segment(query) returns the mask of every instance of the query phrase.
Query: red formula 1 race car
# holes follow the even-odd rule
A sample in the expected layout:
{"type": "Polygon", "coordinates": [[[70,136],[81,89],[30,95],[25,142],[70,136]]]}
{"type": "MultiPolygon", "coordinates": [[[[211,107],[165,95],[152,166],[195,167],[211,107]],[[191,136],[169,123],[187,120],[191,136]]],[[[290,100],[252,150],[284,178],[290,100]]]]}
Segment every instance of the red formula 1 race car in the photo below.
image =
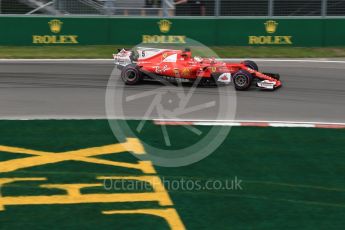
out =
{"type": "Polygon", "coordinates": [[[252,61],[244,61],[240,63],[228,63],[211,58],[192,57],[190,49],[179,50],[148,48],[138,48],[134,50],[121,49],[118,53],[113,55],[115,64],[121,71],[121,77],[124,82],[129,85],[137,84],[143,80],[161,80],[163,79],[176,82],[197,82],[201,85],[209,85],[228,84],[233,83],[236,90],[245,90],[249,89],[251,85],[256,84],[257,88],[273,90],[281,86],[279,74],[267,73],[260,73],[256,63],[252,61]]]}

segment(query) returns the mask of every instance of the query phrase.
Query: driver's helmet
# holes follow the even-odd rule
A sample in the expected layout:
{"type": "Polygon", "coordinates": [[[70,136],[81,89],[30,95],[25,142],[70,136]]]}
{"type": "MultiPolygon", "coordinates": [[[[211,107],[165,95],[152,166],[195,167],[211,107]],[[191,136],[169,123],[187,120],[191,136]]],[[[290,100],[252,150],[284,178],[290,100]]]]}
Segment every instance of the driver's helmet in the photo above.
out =
{"type": "Polygon", "coordinates": [[[204,59],[199,56],[195,56],[194,59],[196,62],[202,62],[203,60],[204,59]]]}

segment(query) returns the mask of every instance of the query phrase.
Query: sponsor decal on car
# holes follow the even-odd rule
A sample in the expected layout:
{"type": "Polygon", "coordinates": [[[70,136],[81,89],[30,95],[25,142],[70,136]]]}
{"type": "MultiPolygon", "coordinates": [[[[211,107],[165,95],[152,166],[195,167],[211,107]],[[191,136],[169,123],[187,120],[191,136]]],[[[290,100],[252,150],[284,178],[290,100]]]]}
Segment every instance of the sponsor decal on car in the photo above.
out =
{"type": "Polygon", "coordinates": [[[166,65],[162,66],[164,67],[156,66],[155,71],[155,73],[160,74],[161,74],[169,70],[170,68],[166,65]]]}
{"type": "Polygon", "coordinates": [[[183,68],[182,72],[182,76],[185,77],[189,76],[190,74],[190,69],[186,67],[187,68],[183,68]]]}
{"type": "Polygon", "coordinates": [[[220,82],[225,83],[227,84],[231,82],[231,73],[224,73],[220,75],[217,81],[220,82]]]}

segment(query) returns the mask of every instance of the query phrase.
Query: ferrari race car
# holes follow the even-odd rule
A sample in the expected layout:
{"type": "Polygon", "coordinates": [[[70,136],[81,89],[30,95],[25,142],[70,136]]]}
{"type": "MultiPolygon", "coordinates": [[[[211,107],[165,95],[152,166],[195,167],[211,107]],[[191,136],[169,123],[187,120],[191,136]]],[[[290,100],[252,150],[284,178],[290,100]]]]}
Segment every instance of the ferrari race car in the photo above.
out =
{"type": "Polygon", "coordinates": [[[255,62],[247,60],[240,63],[228,63],[211,58],[193,57],[190,49],[181,50],[146,48],[138,48],[135,50],[120,49],[118,53],[113,55],[115,64],[121,71],[121,79],[128,85],[133,85],[137,84],[143,80],[166,80],[176,82],[196,82],[200,85],[216,85],[233,83],[236,90],[248,90],[253,84],[262,89],[274,90],[280,87],[281,83],[279,74],[267,73],[260,73],[258,67],[255,62]]]}

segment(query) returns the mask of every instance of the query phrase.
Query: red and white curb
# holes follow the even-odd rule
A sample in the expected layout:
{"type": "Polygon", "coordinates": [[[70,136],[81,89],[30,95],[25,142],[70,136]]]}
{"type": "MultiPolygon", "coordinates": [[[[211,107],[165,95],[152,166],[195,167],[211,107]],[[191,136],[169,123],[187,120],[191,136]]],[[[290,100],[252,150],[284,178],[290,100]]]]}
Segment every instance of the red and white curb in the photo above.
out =
{"type": "Polygon", "coordinates": [[[336,123],[314,122],[304,122],[282,121],[222,121],[200,120],[193,121],[191,120],[154,120],[154,124],[159,125],[182,125],[205,126],[233,126],[256,127],[281,127],[304,128],[318,128],[339,129],[345,129],[345,123],[336,123]]]}

